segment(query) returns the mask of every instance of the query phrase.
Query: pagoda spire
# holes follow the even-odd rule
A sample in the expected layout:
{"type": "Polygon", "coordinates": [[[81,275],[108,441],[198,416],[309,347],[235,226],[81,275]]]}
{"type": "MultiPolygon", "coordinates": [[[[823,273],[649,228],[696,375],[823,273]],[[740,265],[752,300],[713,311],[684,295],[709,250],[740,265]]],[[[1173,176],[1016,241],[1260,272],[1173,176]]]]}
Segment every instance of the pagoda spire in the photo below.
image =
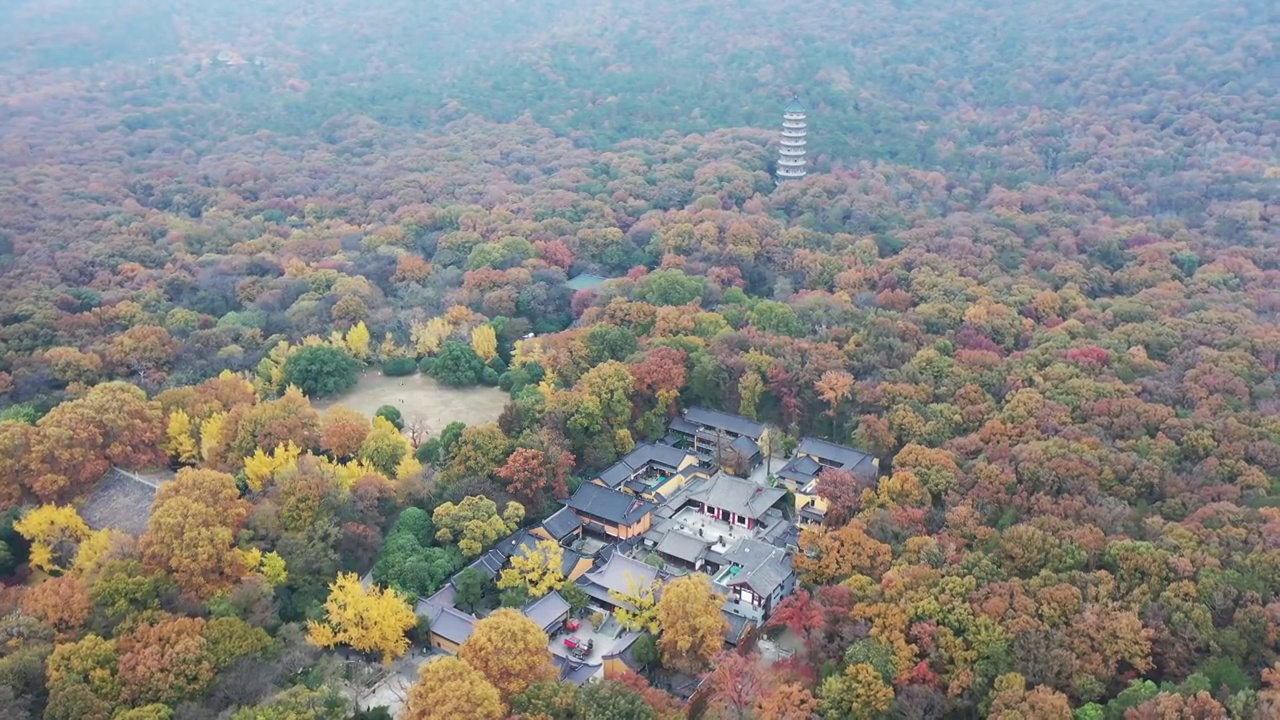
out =
{"type": "Polygon", "coordinates": [[[780,135],[780,146],[776,177],[777,182],[803,178],[807,173],[806,146],[807,129],[805,108],[797,96],[793,97],[784,109],[782,129],[780,135]]]}

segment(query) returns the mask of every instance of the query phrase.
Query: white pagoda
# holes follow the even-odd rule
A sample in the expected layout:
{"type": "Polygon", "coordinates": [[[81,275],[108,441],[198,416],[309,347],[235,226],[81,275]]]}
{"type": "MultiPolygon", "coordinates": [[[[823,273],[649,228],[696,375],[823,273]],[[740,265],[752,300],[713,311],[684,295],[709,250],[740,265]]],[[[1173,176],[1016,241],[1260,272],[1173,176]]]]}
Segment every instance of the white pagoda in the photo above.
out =
{"type": "Polygon", "coordinates": [[[780,153],[776,173],[777,182],[803,178],[807,175],[806,146],[807,127],[805,106],[794,95],[784,110],[782,128],[780,138],[780,153]]]}

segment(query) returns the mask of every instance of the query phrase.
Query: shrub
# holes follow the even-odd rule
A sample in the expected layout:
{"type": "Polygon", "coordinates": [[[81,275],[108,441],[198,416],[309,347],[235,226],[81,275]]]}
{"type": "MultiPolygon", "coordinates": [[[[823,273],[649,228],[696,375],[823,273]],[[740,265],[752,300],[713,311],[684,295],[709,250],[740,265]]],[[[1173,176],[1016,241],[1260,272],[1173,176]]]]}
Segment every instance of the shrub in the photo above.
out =
{"type": "Polygon", "coordinates": [[[390,405],[384,405],[379,407],[375,413],[376,417],[384,418],[399,430],[403,430],[404,423],[401,411],[397,407],[390,405]]]}
{"type": "Polygon", "coordinates": [[[411,375],[417,372],[417,363],[411,358],[403,357],[389,360],[383,363],[381,368],[384,375],[394,377],[398,377],[411,375]]]}

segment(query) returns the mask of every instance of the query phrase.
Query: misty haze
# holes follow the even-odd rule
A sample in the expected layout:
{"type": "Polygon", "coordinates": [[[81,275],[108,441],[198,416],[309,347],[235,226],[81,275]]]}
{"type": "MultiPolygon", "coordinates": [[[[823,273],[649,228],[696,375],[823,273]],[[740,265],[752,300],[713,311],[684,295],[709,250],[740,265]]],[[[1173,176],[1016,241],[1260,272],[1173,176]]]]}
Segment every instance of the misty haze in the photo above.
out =
{"type": "Polygon", "coordinates": [[[7,0],[0,16],[0,720],[1274,720],[1280,717],[1280,9],[1275,0],[313,0],[7,0]]]}

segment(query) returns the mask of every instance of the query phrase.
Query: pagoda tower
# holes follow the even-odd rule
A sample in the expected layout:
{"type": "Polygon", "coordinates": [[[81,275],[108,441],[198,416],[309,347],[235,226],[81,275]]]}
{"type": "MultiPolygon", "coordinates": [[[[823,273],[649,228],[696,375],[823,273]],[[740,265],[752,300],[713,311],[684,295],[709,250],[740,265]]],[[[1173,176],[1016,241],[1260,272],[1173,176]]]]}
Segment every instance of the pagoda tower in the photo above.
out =
{"type": "Polygon", "coordinates": [[[807,131],[805,106],[794,95],[784,110],[782,128],[780,136],[780,153],[776,173],[777,182],[802,178],[806,176],[806,141],[807,131]]]}

